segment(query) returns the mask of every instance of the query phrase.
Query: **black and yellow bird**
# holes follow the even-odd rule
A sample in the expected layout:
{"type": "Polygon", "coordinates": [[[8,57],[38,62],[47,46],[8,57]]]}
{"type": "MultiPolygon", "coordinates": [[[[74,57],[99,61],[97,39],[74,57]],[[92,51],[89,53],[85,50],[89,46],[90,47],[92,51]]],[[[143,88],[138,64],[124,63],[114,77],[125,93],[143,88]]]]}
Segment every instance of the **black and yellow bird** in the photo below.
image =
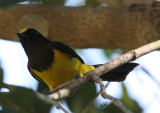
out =
{"type": "MultiPolygon", "coordinates": [[[[32,28],[24,28],[18,33],[17,34],[28,58],[28,68],[31,74],[34,78],[47,84],[50,89],[51,90],[57,86],[63,83],[71,80],[74,79],[77,74],[81,76],[85,73],[94,69],[100,65],[86,65],[84,61],[82,59],[73,49],[66,45],[60,42],[54,41],[50,41],[44,37],[44,36],[34,29],[32,28]]],[[[138,64],[136,63],[127,63],[105,74],[100,77],[105,81],[124,81],[129,72],[133,70],[138,64]]]]}

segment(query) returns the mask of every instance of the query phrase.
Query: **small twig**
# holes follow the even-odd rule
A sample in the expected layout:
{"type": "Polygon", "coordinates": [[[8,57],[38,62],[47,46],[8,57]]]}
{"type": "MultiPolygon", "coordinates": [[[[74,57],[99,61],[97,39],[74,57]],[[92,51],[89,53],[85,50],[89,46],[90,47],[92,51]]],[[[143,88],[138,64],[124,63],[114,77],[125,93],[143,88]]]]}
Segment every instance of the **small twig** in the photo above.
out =
{"type": "MultiPolygon", "coordinates": [[[[88,105],[83,111],[82,113],[88,113],[89,110],[97,98],[101,93],[102,92],[98,92],[96,95],[91,101],[88,105]]],[[[109,81],[105,87],[106,88],[107,88],[110,82],[109,81]]]]}
{"type": "Polygon", "coordinates": [[[107,94],[104,84],[102,80],[101,78],[100,80],[100,78],[96,76],[92,76],[94,81],[98,83],[100,86],[101,91],[100,89],[101,96],[105,99],[108,99],[112,101],[112,102],[126,113],[132,113],[121,101],[107,94]]]}
{"type": "MultiPolygon", "coordinates": [[[[39,98],[47,103],[51,104],[57,107],[57,109],[61,109],[64,113],[70,113],[65,109],[56,101],[51,98],[50,98],[47,96],[38,92],[35,92],[35,93],[39,98]]],[[[3,88],[6,88],[10,90],[10,92],[13,90],[15,90],[15,86],[13,85],[11,85],[4,83],[2,85],[3,88]]]]}
{"type": "Polygon", "coordinates": [[[111,96],[107,94],[105,94],[104,97],[105,99],[109,99],[110,100],[117,106],[121,109],[124,111],[122,112],[129,113],[134,113],[132,112],[119,100],[118,99],[111,96]]]}
{"type": "Polygon", "coordinates": [[[99,84],[100,85],[100,89],[101,89],[100,91],[101,93],[102,98],[105,93],[106,93],[104,84],[102,80],[102,79],[97,76],[92,76],[92,80],[99,84]]]}
{"type": "Polygon", "coordinates": [[[44,101],[57,107],[57,109],[61,109],[64,113],[69,113],[66,109],[61,106],[58,102],[52,99],[47,96],[37,92],[36,94],[40,99],[44,101]]]}
{"type": "Polygon", "coordinates": [[[8,85],[10,84],[3,83],[2,86],[4,88],[6,88],[11,91],[13,90],[13,85],[8,85]]]}

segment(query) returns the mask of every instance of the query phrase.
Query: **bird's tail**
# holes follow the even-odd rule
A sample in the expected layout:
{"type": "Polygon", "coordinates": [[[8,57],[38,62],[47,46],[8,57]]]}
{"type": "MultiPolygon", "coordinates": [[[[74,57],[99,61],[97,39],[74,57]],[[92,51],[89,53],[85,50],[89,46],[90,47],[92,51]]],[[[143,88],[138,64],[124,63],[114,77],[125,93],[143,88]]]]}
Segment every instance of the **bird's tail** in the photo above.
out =
{"type": "MultiPolygon", "coordinates": [[[[134,63],[127,63],[123,65],[114,69],[103,75],[101,77],[103,81],[124,81],[125,80],[127,75],[137,66],[140,64],[134,63]]],[[[100,66],[101,65],[102,65],[101,63],[100,65],[93,65],[95,68],[100,66]]]]}

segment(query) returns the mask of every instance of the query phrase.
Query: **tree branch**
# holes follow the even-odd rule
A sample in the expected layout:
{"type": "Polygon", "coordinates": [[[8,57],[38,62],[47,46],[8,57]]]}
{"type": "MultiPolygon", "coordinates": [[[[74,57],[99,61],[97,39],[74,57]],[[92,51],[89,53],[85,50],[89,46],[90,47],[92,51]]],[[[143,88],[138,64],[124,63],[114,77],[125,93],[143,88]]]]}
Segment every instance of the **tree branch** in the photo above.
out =
{"type": "Polygon", "coordinates": [[[121,101],[116,98],[115,98],[110,95],[107,94],[107,92],[104,96],[103,94],[104,99],[109,99],[110,100],[118,107],[125,113],[132,113],[121,101]]]}
{"type": "MultiPolygon", "coordinates": [[[[102,92],[97,93],[96,95],[93,99],[92,101],[91,99],[91,101],[83,111],[82,113],[88,113],[89,110],[97,98],[101,93],[102,92]]],[[[106,88],[107,88],[110,82],[109,81],[105,87],[106,88]]]]}
{"type": "Polygon", "coordinates": [[[103,81],[101,80],[102,79],[96,76],[91,77],[93,78],[93,81],[97,82],[100,86],[101,90],[100,91],[101,95],[104,99],[108,99],[112,101],[115,105],[121,109],[123,109],[121,110],[125,112],[123,113],[132,113],[121,101],[107,94],[103,81]]]}
{"type": "Polygon", "coordinates": [[[113,60],[91,71],[84,74],[85,75],[77,80],[72,80],[71,83],[67,87],[66,84],[62,84],[61,87],[62,89],[60,89],[54,92],[52,91],[51,90],[52,94],[48,95],[51,98],[56,99],[54,100],[65,98],[69,96],[71,96],[83,85],[88,82],[95,81],[93,82],[97,81],[100,84],[101,88],[101,93],[102,97],[106,99],[109,99],[114,102],[113,103],[119,107],[124,111],[127,113],[131,113],[121,102],[113,97],[105,93],[102,81],[98,78],[105,73],[106,73],[130,61],[132,61],[142,56],[155,50],[156,50],[160,49],[160,40],[156,41],[138,48],[127,53],[121,56],[120,56],[113,60]],[[62,88],[63,86],[64,88],[62,88]]]}
{"type": "Polygon", "coordinates": [[[40,99],[44,101],[57,107],[57,109],[61,109],[64,113],[70,113],[64,108],[56,101],[43,94],[36,92],[36,94],[40,99]]]}
{"type": "MultiPolygon", "coordinates": [[[[68,111],[59,104],[60,103],[56,101],[51,98],[50,98],[47,96],[38,92],[34,92],[37,96],[38,98],[49,104],[56,106],[57,109],[61,109],[64,113],[70,113],[68,111]]],[[[10,93],[12,93],[12,90],[15,94],[16,92],[16,90],[17,92],[19,87],[12,85],[8,85],[10,84],[3,83],[1,87],[3,88],[7,88],[8,89],[10,93]]],[[[8,92],[3,92],[4,95],[6,93],[7,96],[8,92]]],[[[23,91],[21,90],[19,89],[19,91],[23,91]]],[[[29,90],[32,91],[33,93],[33,90],[29,90]]],[[[15,95],[13,94],[11,94],[11,95],[15,95]]]]}
{"type": "Polygon", "coordinates": [[[10,40],[18,41],[16,34],[21,28],[28,27],[32,27],[36,29],[49,39],[63,42],[74,48],[93,48],[91,47],[98,48],[125,48],[129,49],[138,47],[152,41],[159,40],[160,17],[159,14],[159,2],[156,2],[156,4],[139,4],[141,5],[136,4],[127,6],[103,7],[59,7],[40,5],[21,5],[0,11],[0,38],[10,40]],[[78,43],[83,42],[85,43],[78,43]]]}
{"type": "Polygon", "coordinates": [[[70,83],[67,87],[65,82],[63,85],[62,83],[61,87],[61,88],[63,89],[56,90],[59,90],[55,92],[51,91],[52,94],[48,95],[51,97],[56,100],[58,99],[65,98],[72,95],[72,94],[77,91],[76,90],[84,84],[88,82],[91,82],[93,79],[94,81],[93,76],[95,76],[99,77],[105,73],[106,73],[126,63],[130,61],[132,61],[144,55],[156,50],[160,49],[160,40],[153,42],[149,44],[143,46],[122,55],[111,61],[105,64],[100,66],[93,70],[84,74],[85,75],[77,80],[72,80],[71,82],[73,83],[70,83]],[[65,88],[63,88],[62,87],[66,87],[65,88]]]}

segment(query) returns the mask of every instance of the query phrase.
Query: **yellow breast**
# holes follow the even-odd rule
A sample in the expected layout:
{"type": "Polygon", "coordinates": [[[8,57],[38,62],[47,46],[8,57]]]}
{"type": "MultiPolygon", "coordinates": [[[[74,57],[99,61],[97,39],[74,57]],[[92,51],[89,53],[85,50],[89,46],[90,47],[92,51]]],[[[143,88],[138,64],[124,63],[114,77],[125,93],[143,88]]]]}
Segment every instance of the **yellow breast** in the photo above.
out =
{"type": "Polygon", "coordinates": [[[82,76],[83,76],[83,74],[91,70],[96,69],[92,66],[88,66],[84,64],[83,64],[76,58],[74,58],[70,55],[55,49],[53,49],[54,53],[54,59],[52,64],[48,69],[41,72],[31,69],[34,73],[38,76],[48,85],[50,89],[52,89],[57,86],[63,83],[71,80],[75,78],[75,74],[78,73],[82,76]]]}

